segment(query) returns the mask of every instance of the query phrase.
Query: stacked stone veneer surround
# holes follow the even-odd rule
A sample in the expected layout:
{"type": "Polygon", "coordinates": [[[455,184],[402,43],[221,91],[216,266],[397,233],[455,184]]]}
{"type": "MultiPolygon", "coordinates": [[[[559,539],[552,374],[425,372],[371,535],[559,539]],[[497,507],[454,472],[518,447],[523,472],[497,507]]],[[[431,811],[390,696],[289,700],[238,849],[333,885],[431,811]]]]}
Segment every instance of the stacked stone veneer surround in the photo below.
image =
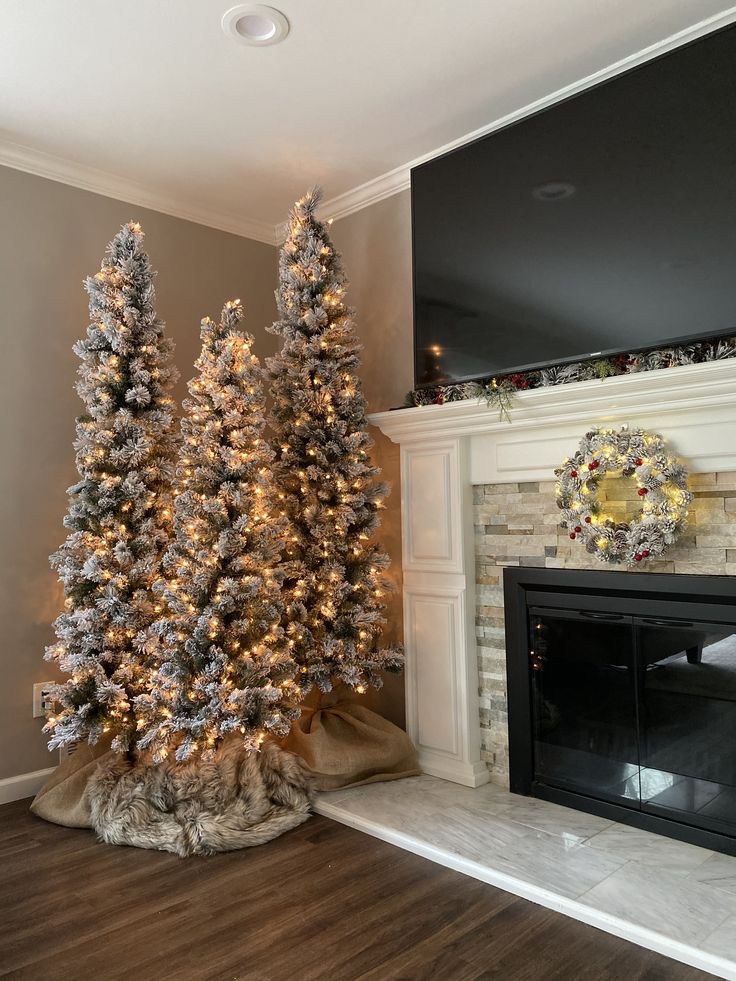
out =
{"type": "MultiPolygon", "coordinates": [[[[476,564],[476,630],[478,647],[481,739],[481,757],[488,764],[493,782],[508,785],[508,732],[505,637],[503,601],[503,568],[510,565],[562,569],[624,569],[628,567],[606,565],[587,553],[581,543],[570,540],[568,531],[560,527],[553,480],[541,482],[480,484],[473,487],[473,506],[476,564]]],[[[736,472],[691,474],[690,487],[694,495],[686,531],[664,557],[631,571],[710,575],[736,575],[736,472]]],[[[601,483],[600,499],[609,514],[623,517],[637,509],[636,486],[632,480],[610,478],[601,483]]]]}

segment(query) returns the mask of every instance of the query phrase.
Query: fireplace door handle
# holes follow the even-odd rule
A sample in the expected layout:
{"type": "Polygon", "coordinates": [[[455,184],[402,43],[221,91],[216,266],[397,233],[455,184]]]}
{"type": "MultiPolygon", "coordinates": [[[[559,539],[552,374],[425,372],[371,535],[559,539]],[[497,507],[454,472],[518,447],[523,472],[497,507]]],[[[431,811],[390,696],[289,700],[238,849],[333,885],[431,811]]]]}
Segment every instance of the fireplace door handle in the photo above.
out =
{"type": "Polygon", "coordinates": [[[642,622],[648,625],[671,627],[687,627],[691,628],[695,625],[693,623],[679,620],[673,620],[650,618],[643,618],[642,622]]]}
{"type": "Polygon", "coordinates": [[[584,611],[579,611],[581,616],[592,619],[607,621],[618,621],[624,619],[623,614],[609,614],[584,611]]]}

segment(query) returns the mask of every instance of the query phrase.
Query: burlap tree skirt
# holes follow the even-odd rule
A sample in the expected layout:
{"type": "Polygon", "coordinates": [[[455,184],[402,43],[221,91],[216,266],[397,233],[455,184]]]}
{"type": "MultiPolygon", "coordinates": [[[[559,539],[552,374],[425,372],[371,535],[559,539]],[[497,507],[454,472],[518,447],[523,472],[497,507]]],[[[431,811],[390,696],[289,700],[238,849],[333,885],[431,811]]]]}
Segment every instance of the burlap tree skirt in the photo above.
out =
{"type": "Polygon", "coordinates": [[[316,790],[327,791],[374,782],[398,779],[420,774],[416,752],[407,732],[355,701],[349,689],[342,685],[324,695],[315,691],[305,701],[301,717],[292,727],[288,736],[281,740],[281,746],[300,757],[309,773],[316,790]]]}
{"type": "Polygon", "coordinates": [[[31,804],[31,812],[49,822],[72,828],[92,828],[92,823],[89,793],[90,780],[98,767],[114,760],[117,755],[110,750],[111,737],[105,737],[92,747],[87,743],[78,744],[71,755],[64,756],[59,765],[31,804]]]}
{"type": "Polygon", "coordinates": [[[234,736],[225,741],[212,762],[153,764],[143,756],[135,763],[111,751],[107,742],[91,747],[83,743],[63,761],[31,805],[32,812],[45,820],[69,827],[92,828],[107,843],[170,851],[181,856],[210,854],[261,844],[308,820],[311,789],[325,791],[372,782],[397,779],[420,774],[415,749],[405,731],[353,700],[347,688],[338,688],[326,695],[314,692],[304,704],[302,714],[285,740],[266,742],[257,754],[244,752],[240,738],[234,736]]]}
{"type": "Polygon", "coordinates": [[[89,749],[74,763],[76,752],[37,797],[31,808],[34,813],[52,822],[74,827],[92,827],[104,842],[169,851],[181,856],[213,854],[262,844],[305,822],[310,814],[310,779],[300,760],[270,741],[257,754],[244,752],[240,738],[226,740],[211,762],[151,765],[144,757],[135,763],[103,750],[95,759],[89,749]]]}

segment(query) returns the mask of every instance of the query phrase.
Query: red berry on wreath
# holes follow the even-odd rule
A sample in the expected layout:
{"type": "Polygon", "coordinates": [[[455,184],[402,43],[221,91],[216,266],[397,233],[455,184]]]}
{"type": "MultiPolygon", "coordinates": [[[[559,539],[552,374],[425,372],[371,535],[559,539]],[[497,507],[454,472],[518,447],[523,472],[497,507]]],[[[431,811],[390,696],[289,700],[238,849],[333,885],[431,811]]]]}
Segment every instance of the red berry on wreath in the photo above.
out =
{"type": "Polygon", "coordinates": [[[641,553],[636,553],[634,556],[634,560],[638,562],[642,560],[643,556],[641,553]]]}
{"type": "Polygon", "coordinates": [[[576,534],[575,532],[571,532],[569,536],[571,540],[575,540],[576,538],[576,534]]]}
{"type": "Polygon", "coordinates": [[[570,475],[572,478],[576,478],[578,475],[578,471],[573,469],[573,470],[570,471],[570,475]]]}
{"type": "Polygon", "coordinates": [[[573,530],[577,533],[581,533],[582,531],[582,527],[580,526],[576,526],[573,530]]]}
{"type": "Polygon", "coordinates": [[[640,497],[645,497],[648,493],[648,489],[644,487],[640,488],[639,488],[637,492],[640,497]]]}
{"type": "Polygon", "coordinates": [[[646,549],[641,552],[642,558],[648,558],[650,555],[650,551],[646,549]]]}
{"type": "Polygon", "coordinates": [[[635,466],[639,467],[643,465],[643,460],[640,458],[636,458],[634,462],[635,466]]]}
{"type": "Polygon", "coordinates": [[[592,517],[590,516],[586,516],[584,520],[586,521],[584,522],[588,524],[592,523],[592,517]]]}

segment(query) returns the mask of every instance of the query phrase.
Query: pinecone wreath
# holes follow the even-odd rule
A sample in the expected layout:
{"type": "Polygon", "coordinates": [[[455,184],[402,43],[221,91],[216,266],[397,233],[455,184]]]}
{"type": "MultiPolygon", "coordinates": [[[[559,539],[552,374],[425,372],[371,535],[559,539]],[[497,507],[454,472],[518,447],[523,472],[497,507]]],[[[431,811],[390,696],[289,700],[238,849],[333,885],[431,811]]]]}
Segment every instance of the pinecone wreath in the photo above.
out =
{"type": "Polygon", "coordinates": [[[692,495],[687,487],[688,473],[681,461],[669,454],[665,441],[660,435],[625,428],[620,430],[594,429],[585,434],[576,453],[555,471],[558,481],[556,488],[557,503],[562,513],[562,526],[568,528],[571,540],[581,540],[587,551],[608,564],[626,564],[634,566],[648,559],[661,557],[675,541],[685,526],[692,495]],[[630,522],[617,521],[606,514],[598,496],[598,485],[605,475],[630,477],[636,480],[638,495],[642,503],[638,516],[630,522]]]}

